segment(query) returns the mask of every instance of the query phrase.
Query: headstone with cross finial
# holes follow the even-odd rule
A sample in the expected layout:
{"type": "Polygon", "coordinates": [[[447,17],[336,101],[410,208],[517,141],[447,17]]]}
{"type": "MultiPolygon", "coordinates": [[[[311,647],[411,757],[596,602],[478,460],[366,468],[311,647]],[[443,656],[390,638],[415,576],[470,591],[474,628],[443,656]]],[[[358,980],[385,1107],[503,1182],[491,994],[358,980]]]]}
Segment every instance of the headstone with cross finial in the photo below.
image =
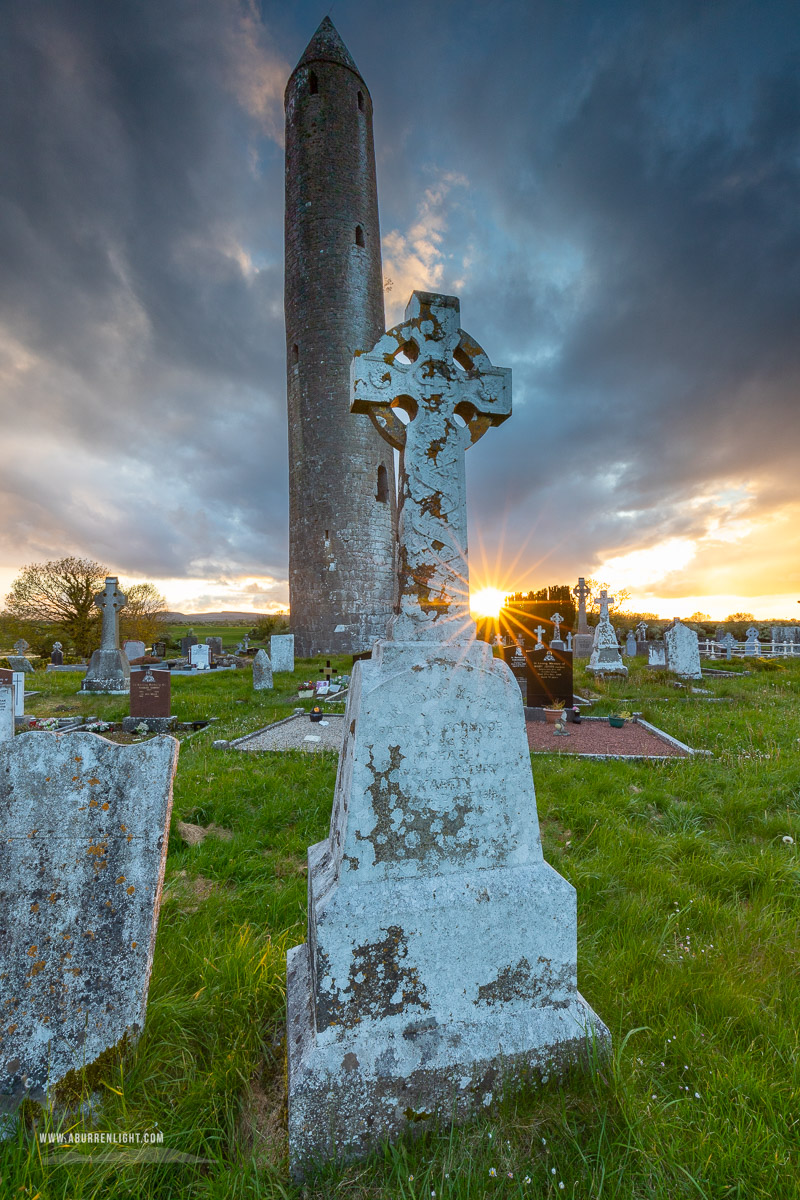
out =
{"type": "Polygon", "coordinates": [[[309,850],[309,938],[288,956],[289,1140],[291,1170],[298,1177],[313,1159],[358,1156],[415,1125],[420,1113],[462,1116],[482,1107],[509,1074],[584,1055],[591,1032],[604,1044],[609,1032],[576,991],[577,938],[574,889],[543,861],[522,700],[514,674],[476,635],[469,613],[464,452],[486,429],[511,415],[510,371],[493,367],[481,347],[459,327],[459,304],[455,298],[414,292],[403,322],[352,363],[352,409],[370,415],[378,430],[400,453],[399,609],[369,658],[353,664],[329,838],[309,850]]]}
{"type": "Polygon", "coordinates": [[[565,644],[560,633],[560,627],[564,619],[560,612],[552,613],[551,619],[555,632],[550,642],[550,649],[565,649],[565,644]]]}
{"type": "Polygon", "coordinates": [[[585,669],[593,674],[611,674],[628,676],[628,668],[623,664],[616,633],[609,617],[609,608],[615,601],[614,597],[610,597],[604,587],[594,599],[599,604],[600,612],[597,626],[595,627],[593,645],[589,663],[585,669]]]}
{"type": "Polygon", "coordinates": [[[81,686],[81,691],[86,691],[119,694],[128,693],[130,684],[130,665],[119,644],[119,613],[126,603],[126,597],[119,589],[117,577],[107,577],[104,589],[93,598],[102,615],[101,647],[93,653],[88,669],[81,686]]]}
{"type": "Polygon", "coordinates": [[[572,590],[578,602],[577,630],[573,639],[572,647],[575,658],[588,658],[591,653],[593,644],[593,633],[589,627],[586,612],[586,604],[591,592],[585,581],[585,577],[579,577],[577,585],[572,590]]]}

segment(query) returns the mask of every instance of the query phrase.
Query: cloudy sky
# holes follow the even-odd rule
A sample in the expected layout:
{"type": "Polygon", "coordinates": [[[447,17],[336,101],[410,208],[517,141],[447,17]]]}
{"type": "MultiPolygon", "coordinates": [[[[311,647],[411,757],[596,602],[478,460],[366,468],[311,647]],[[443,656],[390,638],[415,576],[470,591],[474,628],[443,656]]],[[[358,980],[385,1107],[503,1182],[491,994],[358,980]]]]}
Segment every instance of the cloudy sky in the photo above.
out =
{"type": "Polygon", "coordinates": [[[330,8],[303,0],[5,0],[0,20],[0,595],[23,564],[73,554],[99,559],[126,580],[151,579],[181,609],[274,609],[287,603],[287,467],[283,323],[283,91],[287,76],[328,10],[373,93],[388,325],[398,320],[413,287],[459,294],[463,324],[496,363],[514,370],[514,415],[469,452],[468,469],[472,586],[540,586],[592,575],[630,590],[641,607],[667,615],[697,611],[794,617],[800,595],[800,24],[796,2],[614,0],[406,0],[400,22],[379,2],[336,0],[330,8]]]}

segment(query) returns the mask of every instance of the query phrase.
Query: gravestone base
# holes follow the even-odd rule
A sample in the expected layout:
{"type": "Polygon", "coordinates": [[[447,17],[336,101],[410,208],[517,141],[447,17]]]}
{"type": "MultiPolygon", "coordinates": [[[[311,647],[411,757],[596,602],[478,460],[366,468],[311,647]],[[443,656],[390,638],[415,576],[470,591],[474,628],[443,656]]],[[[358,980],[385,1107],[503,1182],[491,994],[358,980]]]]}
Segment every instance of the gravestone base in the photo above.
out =
{"type": "Polygon", "coordinates": [[[80,691],[116,694],[128,694],[130,685],[130,666],[126,657],[120,649],[99,649],[93,653],[87,673],[81,685],[80,691]]]}
{"type": "Polygon", "coordinates": [[[177,716],[159,717],[147,717],[128,716],[123,717],[122,726],[123,732],[130,733],[136,732],[139,726],[144,724],[150,733],[167,733],[175,729],[177,722],[177,716]]]}
{"type": "Polygon", "coordinates": [[[319,1160],[357,1158],[403,1131],[470,1114],[490,1102],[505,1078],[584,1056],[592,1036],[607,1045],[610,1034],[577,991],[577,930],[575,889],[543,860],[522,699],[511,670],[483,643],[398,643],[376,642],[371,660],[356,663],[351,681],[329,839],[308,849],[309,942],[288,952],[289,1145],[292,1174],[298,1179],[319,1160]]]}
{"type": "Polygon", "coordinates": [[[578,633],[573,635],[572,650],[574,659],[581,658],[589,658],[592,652],[594,637],[592,633],[583,634],[578,633]]]}
{"type": "Polygon", "coordinates": [[[362,1158],[403,1133],[422,1133],[443,1120],[464,1121],[499,1098],[508,1080],[521,1084],[537,1069],[545,1074],[560,1073],[573,1063],[586,1061],[592,1034],[607,1049],[611,1035],[579,994],[563,1007],[531,1008],[524,1021],[516,1014],[481,1024],[450,1023],[441,1027],[436,1019],[369,1022],[348,1033],[346,1037],[323,1044],[314,1031],[309,947],[305,944],[289,950],[287,966],[287,1042],[289,1046],[291,1175],[298,1182],[317,1164],[362,1158]]]}

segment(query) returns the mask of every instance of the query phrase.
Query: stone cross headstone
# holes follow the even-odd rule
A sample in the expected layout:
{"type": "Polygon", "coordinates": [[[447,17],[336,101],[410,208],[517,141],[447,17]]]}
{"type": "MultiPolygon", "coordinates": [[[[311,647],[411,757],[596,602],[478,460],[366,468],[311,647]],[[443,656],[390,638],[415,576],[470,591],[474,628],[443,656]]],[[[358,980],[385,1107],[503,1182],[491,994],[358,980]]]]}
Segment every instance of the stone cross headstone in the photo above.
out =
{"type": "Polygon", "coordinates": [[[19,656],[24,656],[30,648],[29,644],[25,639],[19,638],[14,644],[15,653],[19,656]]]}
{"type": "Polygon", "coordinates": [[[56,665],[63,665],[63,650],[62,645],[58,640],[52,645],[51,656],[51,664],[56,665]]]}
{"type": "Polygon", "coordinates": [[[536,648],[544,647],[543,636],[546,631],[545,627],[540,624],[532,630],[537,637],[536,648]]]}
{"type": "Polygon", "coordinates": [[[259,649],[256,654],[253,660],[253,686],[254,690],[268,690],[273,688],[273,674],[271,662],[269,657],[264,649],[259,649]]]}
{"type": "Polygon", "coordinates": [[[720,640],[720,644],[726,649],[726,660],[729,661],[732,659],[733,651],[737,644],[737,641],[733,634],[729,632],[724,635],[720,640]]]}
{"type": "Polygon", "coordinates": [[[197,643],[190,647],[189,660],[191,666],[203,671],[210,669],[210,651],[208,646],[197,643]]]}
{"type": "Polygon", "coordinates": [[[294,634],[284,634],[282,635],[271,635],[270,640],[270,649],[269,656],[273,672],[293,672],[295,668],[294,649],[294,634]]]}
{"type": "Polygon", "coordinates": [[[123,719],[123,731],[131,732],[144,724],[150,732],[164,733],[175,727],[176,719],[171,713],[171,678],[168,670],[147,668],[132,672],[130,680],[130,715],[123,719]]]}
{"type": "Polygon", "coordinates": [[[759,638],[759,631],[755,626],[751,626],[746,630],[745,657],[759,656],[761,652],[761,648],[759,638]]]}
{"type": "Polygon", "coordinates": [[[573,636],[572,632],[568,631],[567,636],[567,648],[568,652],[573,653],[573,636]]]}
{"type": "Polygon", "coordinates": [[[628,668],[623,664],[616,633],[609,617],[609,606],[615,602],[613,597],[608,596],[606,589],[602,589],[595,599],[599,602],[600,612],[598,623],[595,629],[591,655],[586,670],[593,674],[603,674],[628,675],[628,668]]]}
{"type": "Polygon", "coordinates": [[[94,596],[94,603],[102,612],[101,647],[93,653],[88,670],[82,682],[81,690],[108,693],[127,693],[129,688],[130,668],[128,660],[119,647],[119,614],[127,599],[119,590],[117,577],[107,577],[103,591],[94,596]]]}
{"type": "Polygon", "coordinates": [[[127,640],[123,646],[123,651],[128,659],[129,663],[144,656],[146,651],[146,647],[144,642],[140,640],[127,640]]]}
{"type": "MultiPolygon", "coordinates": [[[[0,670],[0,743],[13,739],[15,730],[15,716],[14,691],[12,681],[4,677],[4,672],[0,670]]],[[[7,674],[11,674],[10,670],[7,674]]]]}
{"type": "Polygon", "coordinates": [[[0,973],[0,1004],[3,1014],[3,1040],[0,1058],[0,1097],[7,1111],[28,1097],[41,1102],[69,1071],[80,1071],[126,1035],[135,1039],[143,1027],[165,863],[177,746],[174,738],[160,737],[135,745],[117,745],[95,734],[38,732],[0,743],[0,917],[3,927],[0,973]]]}
{"type": "Polygon", "coordinates": [[[577,939],[574,890],[542,858],[521,695],[510,669],[476,635],[469,616],[463,452],[488,426],[510,415],[510,374],[493,369],[482,349],[458,325],[457,299],[415,292],[404,321],[352,364],[353,410],[372,413],[385,439],[401,447],[400,611],[368,658],[354,663],[329,838],[309,850],[309,940],[288,953],[289,1159],[295,1177],[313,1160],[354,1157],[414,1126],[421,1113],[457,1118],[482,1107],[509,1076],[540,1064],[583,1056],[592,1029],[602,1044],[608,1031],[576,992],[577,939]],[[393,410],[402,403],[413,415],[404,431],[393,410]],[[410,365],[395,361],[402,349],[410,365]]]}
{"type": "Polygon", "coordinates": [[[672,624],[665,629],[664,638],[667,669],[685,678],[700,679],[702,675],[698,636],[696,631],[675,619],[672,624]]]}
{"type": "Polygon", "coordinates": [[[577,630],[572,642],[573,653],[575,658],[589,658],[593,645],[593,634],[588,624],[586,612],[586,603],[590,596],[590,590],[586,584],[584,577],[579,577],[577,586],[572,589],[578,601],[577,630]]]}
{"type": "Polygon", "coordinates": [[[560,630],[560,626],[564,619],[560,613],[557,612],[551,615],[551,620],[554,626],[554,636],[550,642],[550,649],[565,649],[565,644],[561,637],[560,630]]]}
{"type": "Polygon", "coordinates": [[[399,612],[389,620],[394,640],[470,639],[475,633],[464,576],[467,559],[467,537],[464,451],[491,427],[510,416],[510,369],[493,367],[485,353],[458,328],[459,303],[455,297],[436,297],[437,311],[431,310],[431,293],[414,292],[402,324],[385,334],[372,351],[356,356],[351,366],[352,411],[367,414],[386,441],[400,452],[398,504],[398,531],[401,559],[399,569],[399,612]],[[405,461],[417,463],[413,480],[404,470],[405,461]],[[396,413],[404,411],[409,421],[405,425],[396,413]]]}
{"type": "Polygon", "coordinates": [[[573,589],[573,593],[576,597],[578,601],[578,620],[577,633],[590,634],[586,611],[586,603],[590,596],[590,588],[586,585],[584,577],[579,577],[577,585],[573,589]]]}

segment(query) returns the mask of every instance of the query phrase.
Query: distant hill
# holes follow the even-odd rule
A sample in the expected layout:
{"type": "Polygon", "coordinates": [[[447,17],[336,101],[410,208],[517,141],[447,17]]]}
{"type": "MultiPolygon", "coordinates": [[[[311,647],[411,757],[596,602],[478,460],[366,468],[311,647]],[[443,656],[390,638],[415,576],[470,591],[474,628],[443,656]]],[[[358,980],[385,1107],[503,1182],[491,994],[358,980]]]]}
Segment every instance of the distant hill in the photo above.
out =
{"type": "Polygon", "coordinates": [[[163,615],[168,624],[182,624],[186,623],[195,625],[210,624],[218,625],[223,624],[239,625],[243,624],[254,625],[260,617],[276,615],[288,616],[288,613],[270,614],[255,612],[242,612],[228,611],[193,614],[187,614],[175,611],[168,611],[163,615]]]}

